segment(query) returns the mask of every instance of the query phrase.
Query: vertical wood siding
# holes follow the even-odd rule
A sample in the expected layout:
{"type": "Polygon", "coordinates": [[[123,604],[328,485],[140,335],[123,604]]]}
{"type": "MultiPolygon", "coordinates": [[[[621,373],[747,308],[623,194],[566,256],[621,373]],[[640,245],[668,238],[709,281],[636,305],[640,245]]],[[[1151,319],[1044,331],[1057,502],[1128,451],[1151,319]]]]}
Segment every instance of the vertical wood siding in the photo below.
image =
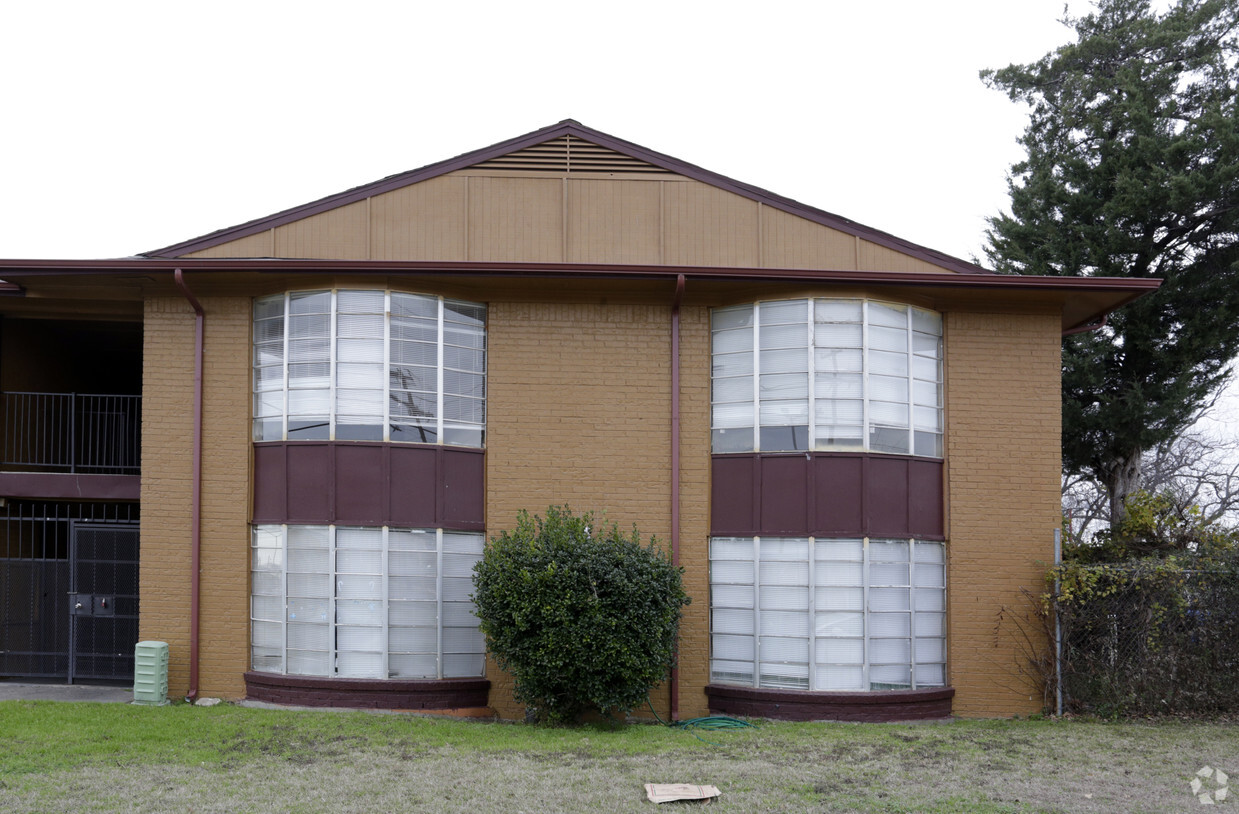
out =
{"type": "Polygon", "coordinates": [[[856,269],[857,240],[854,236],[834,230],[770,207],[762,206],[762,267],[777,268],[791,268],[856,269]]]}
{"type": "Polygon", "coordinates": [[[469,260],[480,261],[545,262],[563,262],[563,181],[557,178],[498,178],[476,177],[469,179],[469,227],[468,232],[469,260]]]}
{"type": "Polygon", "coordinates": [[[371,198],[371,242],[374,260],[397,260],[413,258],[429,258],[448,261],[467,261],[467,223],[468,179],[460,176],[442,176],[371,198]]]}
{"type": "Polygon", "coordinates": [[[430,261],[559,262],[925,272],[942,272],[937,266],[710,185],[676,175],[607,175],[600,173],[525,173],[474,168],[436,177],[258,234],[187,255],[191,257],[268,257],[430,261]]]}
{"type": "Polygon", "coordinates": [[[190,253],[187,257],[204,258],[233,258],[256,257],[271,257],[275,256],[272,230],[266,230],[256,234],[196,252],[190,253]]]}
{"type": "Polygon", "coordinates": [[[279,257],[350,259],[369,259],[368,201],[361,201],[279,227],[275,229],[275,253],[279,257]]]}
{"type": "Polygon", "coordinates": [[[634,181],[620,183],[601,179],[570,179],[567,183],[568,262],[656,265],[662,262],[660,247],[661,217],[661,183],[634,181]]]}

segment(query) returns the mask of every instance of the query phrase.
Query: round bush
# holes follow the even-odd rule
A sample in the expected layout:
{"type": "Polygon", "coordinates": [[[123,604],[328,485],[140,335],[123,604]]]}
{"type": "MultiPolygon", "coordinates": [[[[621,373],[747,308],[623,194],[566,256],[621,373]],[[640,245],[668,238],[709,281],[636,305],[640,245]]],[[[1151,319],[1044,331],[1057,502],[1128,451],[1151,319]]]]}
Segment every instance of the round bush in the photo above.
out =
{"type": "Polygon", "coordinates": [[[648,691],[668,676],[672,667],[681,608],[691,601],[682,588],[682,572],[652,537],[644,546],[635,525],[630,535],[623,535],[615,524],[594,529],[592,512],[576,517],[568,507],[551,506],[543,519],[521,511],[514,530],[499,532],[473,570],[476,610],[490,652],[500,666],[514,676],[516,699],[546,721],[574,721],[582,712],[625,713],[644,700],[648,691]]]}

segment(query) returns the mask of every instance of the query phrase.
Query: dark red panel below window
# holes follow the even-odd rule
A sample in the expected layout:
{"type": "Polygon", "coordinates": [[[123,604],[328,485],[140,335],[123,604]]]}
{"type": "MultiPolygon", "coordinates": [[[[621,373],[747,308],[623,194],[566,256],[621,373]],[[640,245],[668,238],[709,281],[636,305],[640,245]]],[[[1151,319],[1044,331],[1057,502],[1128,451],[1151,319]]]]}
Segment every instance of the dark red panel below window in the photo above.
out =
{"type": "Polygon", "coordinates": [[[275,442],[255,444],[254,523],[290,523],[441,528],[469,531],[484,531],[485,452],[476,449],[367,442],[275,442]]]}
{"type": "Polygon", "coordinates": [[[749,453],[714,455],[712,462],[711,535],[716,536],[912,537],[944,540],[942,460],[863,453],[800,452],[796,453],[749,453]]]}
{"type": "Polygon", "coordinates": [[[909,521],[909,460],[905,458],[886,458],[872,455],[866,460],[865,495],[865,526],[870,536],[885,537],[911,537],[911,525],[909,521]]]}
{"type": "Polygon", "coordinates": [[[807,487],[810,471],[808,455],[799,454],[790,456],[769,456],[760,458],[759,471],[762,487],[760,491],[760,512],[762,533],[789,536],[807,536],[810,528],[809,509],[810,491],[807,487]]]}
{"type": "MultiPolygon", "coordinates": [[[[754,498],[756,492],[755,485],[761,481],[755,470],[759,461],[755,455],[714,455],[712,466],[711,493],[712,525],[714,529],[729,529],[730,533],[742,536],[753,536],[756,513],[754,498]]],[[[726,533],[715,530],[716,535],[726,533]]]]}
{"type": "Polygon", "coordinates": [[[813,460],[812,504],[815,514],[814,528],[821,536],[855,537],[857,529],[864,528],[864,473],[865,459],[860,456],[816,456],[813,460]]]}
{"type": "Polygon", "coordinates": [[[332,509],[334,505],[332,492],[335,482],[331,446],[325,443],[286,444],[285,485],[287,511],[291,522],[326,524],[334,520],[332,509]]]}

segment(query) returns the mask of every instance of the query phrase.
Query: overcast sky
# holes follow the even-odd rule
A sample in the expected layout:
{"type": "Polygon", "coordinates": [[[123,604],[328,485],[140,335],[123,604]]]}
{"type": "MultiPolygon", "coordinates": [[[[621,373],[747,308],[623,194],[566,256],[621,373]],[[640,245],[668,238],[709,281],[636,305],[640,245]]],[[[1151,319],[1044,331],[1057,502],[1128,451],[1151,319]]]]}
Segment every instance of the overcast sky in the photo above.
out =
{"type": "Polygon", "coordinates": [[[724,3],[720,2],[533,3],[367,2],[63,2],[7,3],[0,15],[0,71],[4,116],[0,136],[0,257],[100,258],[147,251],[497,142],[566,118],[965,259],[981,253],[984,218],[1005,205],[1005,170],[1018,158],[1025,111],[978,79],[980,69],[1034,60],[1072,36],[1061,23],[1063,0],[724,3]]]}

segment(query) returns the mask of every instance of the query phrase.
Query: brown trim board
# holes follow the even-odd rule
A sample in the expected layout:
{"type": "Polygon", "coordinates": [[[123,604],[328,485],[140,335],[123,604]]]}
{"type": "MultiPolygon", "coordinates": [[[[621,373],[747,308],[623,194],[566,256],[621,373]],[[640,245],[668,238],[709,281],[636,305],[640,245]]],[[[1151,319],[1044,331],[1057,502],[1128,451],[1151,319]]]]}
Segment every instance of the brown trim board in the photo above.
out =
{"type": "Polygon", "coordinates": [[[140,475],[71,474],[53,473],[21,473],[5,472],[0,474],[0,496],[18,498],[36,498],[56,500],[106,500],[135,501],[140,500],[140,475]]]}
{"type": "Polygon", "coordinates": [[[271,703],[303,706],[408,710],[448,712],[466,710],[478,710],[485,715],[490,713],[487,709],[490,681],[484,678],[408,680],[345,679],[281,675],[251,671],[244,674],[247,698],[271,703]]]}
{"type": "Polygon", "coordinates": [[[710,713],[798,721],[827,720],[861,722],[884,722],[945,719],[950,717],[955,690],[951,687],[913,690],[863,692],[818,692],[760,689],[717,684],[710,684],[705,687],[710,713]]]}
{"type": "MultiPolygon", "coordinates": [[[[1066,330],[1096,322],[1105,314],[1159,288],[1159,279],[1037,276],[1025,275],[875,272],[821,269],[777,269],[740,267],[651,266],[607,264],[345,260],[246,258],[165,259],[141,257],[103,260],[0,259],[0,268],[7,277],[27,279],[62,276],[146,275],[173,271],[296,274],[345,274],[525,277],[551,279],[568,277],[666,280],[674,283],[680,276],[694,280],[851,285],[881,287],[900,297],[902,292],[947,295],[971,291],[1044,296],[1062,297],[1062,328],[1066,330]]],[[[196,282],[200,286],[210,284],[210,275],[196,282]]]]}

